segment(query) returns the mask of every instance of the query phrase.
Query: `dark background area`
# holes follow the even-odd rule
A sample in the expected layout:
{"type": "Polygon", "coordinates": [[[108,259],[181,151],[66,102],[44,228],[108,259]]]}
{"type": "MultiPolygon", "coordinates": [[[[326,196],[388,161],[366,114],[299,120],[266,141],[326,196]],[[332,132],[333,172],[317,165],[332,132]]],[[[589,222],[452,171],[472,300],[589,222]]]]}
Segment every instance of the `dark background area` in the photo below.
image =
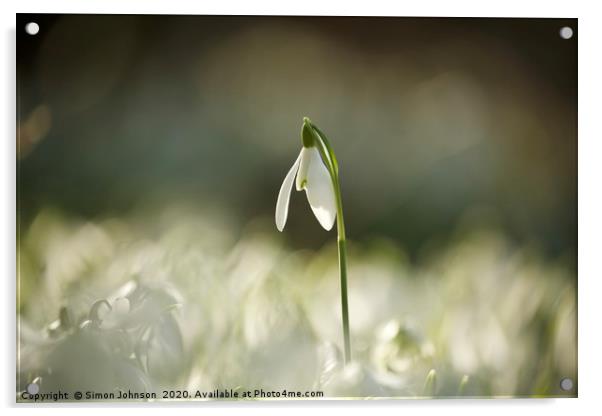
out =
{"type": "MultiPolygon", "coordinates": [[[[302,116],[308,116],[328,134],[339,159],[348,233],[351,240],[377,236],[392,237],[414,254],[428,241],[448,238],[463,217],[496,224],[519,241],[534,241],[552,255],[567,253],[576,256],[577,168],[577,20],[571,19],[392,18],[318,17],[37,15],[18,14],[17,19],[17,74],[19,143],[18,182],[18,213],[23,228],[47,205],[86,218],[119,216],[143,205],[164,205],[184,201],[200,206],[221,206],[241,228],[255,218],[272,218],[279,186],[301,145],[299,134],[302,116]],[[32,36],[21,30],[30,20],[40,24],[40,34],[32,36]],[[570,41],[560,38],[559,29],[569,25],[575,33],[570,41]]],[[[287,237],[298,248],[330,239],[312,217],[303,195],[293,193],[287,237]]]]}

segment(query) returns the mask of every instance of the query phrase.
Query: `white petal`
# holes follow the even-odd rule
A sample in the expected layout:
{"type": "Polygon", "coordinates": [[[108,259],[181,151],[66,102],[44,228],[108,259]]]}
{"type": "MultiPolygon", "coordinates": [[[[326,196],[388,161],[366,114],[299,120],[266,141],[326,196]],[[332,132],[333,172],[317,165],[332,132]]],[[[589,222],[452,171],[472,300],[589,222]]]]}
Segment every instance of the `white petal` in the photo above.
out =
{"type": "Polygon", "coordinates": [[[294,179],[299,167],[301,157],[301,153],[287,174],[281,186],[278,197],[276,206],[275,219],[277,230],[282,231],[285,225],[287,219],[290,196],[294,179]]]}
{"type": "Polygon", "coordinates": [[[310,155],[309,165],[307,175],[307,183],[305,188],[310,205],[314,214],[323,228],[327,230],[331,229],[334,223],[336,216],[336,208],[334,191],[332,182],[329,171],[324,164],[317,149],[314,147],[309,149],[310,155]]]}
{"type": "Polygon", "coordinates": [[[312,153],[309,148],[303,147],[300,154],[300,163],[298,173],[296,179],[296,190],[301,191],[305,187],[307,180],[307,175],[312,153]]]}
{"type": "Polygon", "coordinates": [[[130,304],[129,299],[124,297],[119,297],[121,298],[117,298],[113,304],[113,310],[118,316],[122,316],[127,314],[130,310],[130,304]]]}

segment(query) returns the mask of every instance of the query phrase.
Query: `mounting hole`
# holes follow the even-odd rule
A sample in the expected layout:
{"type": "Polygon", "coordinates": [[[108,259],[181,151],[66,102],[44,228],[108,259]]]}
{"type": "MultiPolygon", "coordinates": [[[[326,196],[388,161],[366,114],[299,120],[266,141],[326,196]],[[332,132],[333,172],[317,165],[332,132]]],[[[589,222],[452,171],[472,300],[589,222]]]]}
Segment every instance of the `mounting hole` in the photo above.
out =
{"type": "Polygon", "coordinates": [[[31,35],[35,35],[39,32],[39,28],[40,29],[38,24],[34,22],[30,22],[25,25],[25,30],[27,34],[31,35]]]}
{"type": "Polygon", "coordinates": [[[568,378],[563,378],[560,382],[560,388],[564,391],[569,391],[573,389],[573,383],[572,379],[568,378]]]}
{"type": "Polygon", "coordinates": [[[27,391],[30,395],[34,395],[38,393],[40,389],[39,385],[35,383],[31,383],[27,385],[27,391]]]}
{"type": "Polygon", "coordinates": [[[560,29],[559,33],[561,37],[562,38],[567,40],[573,37],[573,31],[571,27],[567,26],[565,26],[560,29]]]}

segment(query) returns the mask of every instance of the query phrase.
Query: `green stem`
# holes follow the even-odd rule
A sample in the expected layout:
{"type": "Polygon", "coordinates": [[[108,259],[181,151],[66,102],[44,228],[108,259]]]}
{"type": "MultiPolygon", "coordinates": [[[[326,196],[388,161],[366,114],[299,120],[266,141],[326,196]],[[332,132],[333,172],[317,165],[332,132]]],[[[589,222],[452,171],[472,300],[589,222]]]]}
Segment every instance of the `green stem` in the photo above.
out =
{"type": "Polygon", "coordinates": [[[316,143],[322,158],[330,173],[334,190],[337,214],[338,250],[341,292],[341,300],[344,343],[344,360],[345,364],[349,363],[351,359],[351,353],[348,304],[347,283],[347,264],[346,241],[342,202],[340,186],[338,174],[338,163],[333,150],[325,134],[312,124],[308,117],[304,117],[304,124],[302,130],[302,138],[304,145],[312,145],[316,143]],[[309,137],[305,134],[313,134],[314,135],[309,137]]]}
{"type": "Polygon", "coordinates": [[[343,324],[344,348],[345,365],[351,360],[350,332],[349,327],[348,298],[347,291],[347,266],[346,241],[342,202],[339,180],[337,174],[333,179],[333,185],[335,190],[335,194],[337,210],[338,251],[340,277],[341,293],[342,318],[343,324]]]}

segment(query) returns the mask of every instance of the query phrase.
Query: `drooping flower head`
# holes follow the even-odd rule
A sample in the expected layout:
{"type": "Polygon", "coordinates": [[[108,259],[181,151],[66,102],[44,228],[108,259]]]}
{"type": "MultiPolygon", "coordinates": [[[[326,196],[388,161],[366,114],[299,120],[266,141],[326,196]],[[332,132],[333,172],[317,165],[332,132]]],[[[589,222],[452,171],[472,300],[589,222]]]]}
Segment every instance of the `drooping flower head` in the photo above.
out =
{"type": "Polygon", "coordinates": [[[288,210],[293,181],[297,191],[305,190],[308,201],[315,216],[322,227],[327,230],[332,229],[336,216],[336,205],[333,178],[327,165],[332,163],[322,146],[322,138],[318,130],[313,126],[308,118],[304,118],[301,134],[303,146],[298,157],[287,174],[281,186],[277,201],[275,217],[277,229],[283,231],[288,215],[288,210]]]}

